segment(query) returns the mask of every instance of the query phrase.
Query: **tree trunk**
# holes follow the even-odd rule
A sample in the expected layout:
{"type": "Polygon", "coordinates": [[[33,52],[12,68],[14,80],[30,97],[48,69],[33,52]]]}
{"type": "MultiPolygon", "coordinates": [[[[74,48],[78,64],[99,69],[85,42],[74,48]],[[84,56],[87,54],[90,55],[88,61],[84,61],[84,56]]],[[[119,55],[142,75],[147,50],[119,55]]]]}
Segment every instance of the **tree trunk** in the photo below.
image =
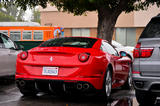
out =
{"type": "Polygon", "coordinates": [[[102,7],[103,8],[98,9],[98,30],[97,28],[98,36],[96,37],[101,38],[108,41],[110,43],[111,43],[113,35],[115,25],[118,17],[121,13],[123,11],[117,10],[112,10],[112,11],[102,7]]]}

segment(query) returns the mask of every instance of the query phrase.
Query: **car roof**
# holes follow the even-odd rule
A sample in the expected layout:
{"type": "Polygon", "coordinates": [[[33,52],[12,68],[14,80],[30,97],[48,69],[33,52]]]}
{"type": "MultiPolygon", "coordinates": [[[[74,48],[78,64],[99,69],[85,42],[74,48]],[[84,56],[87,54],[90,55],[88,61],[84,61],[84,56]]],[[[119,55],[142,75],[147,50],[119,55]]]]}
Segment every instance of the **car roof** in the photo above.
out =
{"type": "Polygon", "coordinates": [[[40,24],[36,22],[0,22],[0,26],[4,27],[9,26],[40,26],[40,24]]]}
{"type": "Polygon", "coordinates": [[[152,20],[159,18],[160,18],[160,14],[159,14],[156,16],[152,17],[151,21],[152,20]]]}
{"type": "Polygon", "coordinates": [[[0,32],[0,34],[4,34],[2,35],[9,37],[4,33],[0,32]]]}
{"type": "Polygon", "coordinates": [[[89,38],[93,39],[102,40],[101,38],[91,37],[79,36],[67,36],[67,38],[89,38]]]}

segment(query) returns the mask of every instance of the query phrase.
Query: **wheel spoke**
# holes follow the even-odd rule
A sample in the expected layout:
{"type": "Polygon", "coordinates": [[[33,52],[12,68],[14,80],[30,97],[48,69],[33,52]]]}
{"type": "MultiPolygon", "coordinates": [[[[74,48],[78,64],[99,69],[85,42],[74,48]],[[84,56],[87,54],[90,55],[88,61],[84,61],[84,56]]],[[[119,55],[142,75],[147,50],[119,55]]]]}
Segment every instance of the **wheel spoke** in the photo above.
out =
{"type": "Polygon", "coordinates": [[[110,72],[108,70],[106,77],[105,88],[107,97],[109,97],[111,92],[112,85],[110,84],[112,83],[111,80],[110,72]]]}
{"type": "Polygon", "coordinates": [[[132,85],[132,76],[131,69],[130,67],[128,79],[128,83],[131,88],[132,85]]]}

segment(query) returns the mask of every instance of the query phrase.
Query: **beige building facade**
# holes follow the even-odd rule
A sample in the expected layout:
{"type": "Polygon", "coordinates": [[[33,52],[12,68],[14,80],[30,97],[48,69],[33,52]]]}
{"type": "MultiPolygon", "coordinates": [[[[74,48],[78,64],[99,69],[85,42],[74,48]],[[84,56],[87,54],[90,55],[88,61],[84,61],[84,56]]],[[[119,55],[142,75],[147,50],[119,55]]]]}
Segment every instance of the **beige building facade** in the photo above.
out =
{"type": "MultiPolygon", "coordinates": [[[[97,27],[98,19],[97,12],[88,12],[84,15],[80,16],[75,16],[71,13],[63,12],[59,12],[56,8],[49,5],[44,9],[41,8],[39,9],[41,14],[40,15],[41,21],[41,25],[44,26],[60,26],[64,28],[64,35],[67,36],[87,36],[96,37],[97,35],[97,27]]],[[[150,6],[148,10],[146,11],[136,11],[126,14],[127,13],[122,13],[118,18],[117,22],[115,26],[115,30],[114,32],[113,39],[123,44],[124,45],[134,46],[136,43],[140,35],[144,28],[147,24],[151,18],[151,17],[155,16],[160,12],[160,8],[158,8],[155,6],[150,6]]]]}

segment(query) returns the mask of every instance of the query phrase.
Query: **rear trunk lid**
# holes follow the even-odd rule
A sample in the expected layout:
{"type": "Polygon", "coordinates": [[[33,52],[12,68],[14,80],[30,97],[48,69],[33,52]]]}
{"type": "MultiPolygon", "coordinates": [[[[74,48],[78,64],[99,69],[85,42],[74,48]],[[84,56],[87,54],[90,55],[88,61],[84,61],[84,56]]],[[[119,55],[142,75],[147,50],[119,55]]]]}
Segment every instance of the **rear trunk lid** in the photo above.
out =
{"type": "MultiPolygon", "coordinates": [[[[91,50],[92,51],[94,50],[90,48],[80,48],[64,47],[38,47],[38,48],[33,50],[29,52],[29,56],[28,59],[30,60],[28,60],[30,64],[34,65],[49,66],[65,66],[69,67],[70,66],[75,66],[79,65],[84,64],[84,63],[80,62],[78,57],[80,53],[86,53],[91,54],[91,50]]],[[[85,62],[85,64],[89,62],[88,60],[87,62],[85,62]]]]}
{"type": "Polygon", "coordinates": [[[86,48],[80,48],[62,47],[38,47],[28,52],[28,57],[24,62],[24,69],[27,73],[31,75],[41,76],[50,75],[48,76],[63,77],[68,77],[79,76],[82,71],[81,71],[83,68],[83,71],[87,71],[90,66],[89,64],[91,64],[93,57],[92,55],[91,57],[93,51],[96,51],[96,49],[86,48]],[[82,53],[87,53],[90,55],[88,60],[85,62],[81,62],[79,59],[79,54],[81,54],[82,53]]]}
{"type": "MultiPolygon", "coordinates": [[[[160,77],[160,17],[159,15],[155,17],[153,17],[144,30],[140,37],[139,41],[138,41],[141,45],[141,50],[143,49],[148,50],[148,51],[143,51],[144,55],[145,53],[145,52],[152,51],[151,56],[149,56],[148,57],[145,55],[144,56],[143,58],[139,58],[139,60],[140,66],[139,64],[140,71],[142,76],[159,77],[160,77]],[[151,50],[152,48],[153,50],[151,50]]],[[[148,52],[147,56],[148,54],[150,55],[148,52]]]]}
{"type": "Polygon", "coordinates": [[[140,63],[140,67],[141,75],[144,76],[149,76],[153,77],[151,76],[159,77],[160,75],[160,38],[156,39],[158,38],[151,38],[147,39],[140,39],[139,41],[141,44],[141,48],[147,48],[145,49],[149,48],[153,48],[153,51],[151,56],[147,58],[141,58],[139,59],[140,63]]]}

